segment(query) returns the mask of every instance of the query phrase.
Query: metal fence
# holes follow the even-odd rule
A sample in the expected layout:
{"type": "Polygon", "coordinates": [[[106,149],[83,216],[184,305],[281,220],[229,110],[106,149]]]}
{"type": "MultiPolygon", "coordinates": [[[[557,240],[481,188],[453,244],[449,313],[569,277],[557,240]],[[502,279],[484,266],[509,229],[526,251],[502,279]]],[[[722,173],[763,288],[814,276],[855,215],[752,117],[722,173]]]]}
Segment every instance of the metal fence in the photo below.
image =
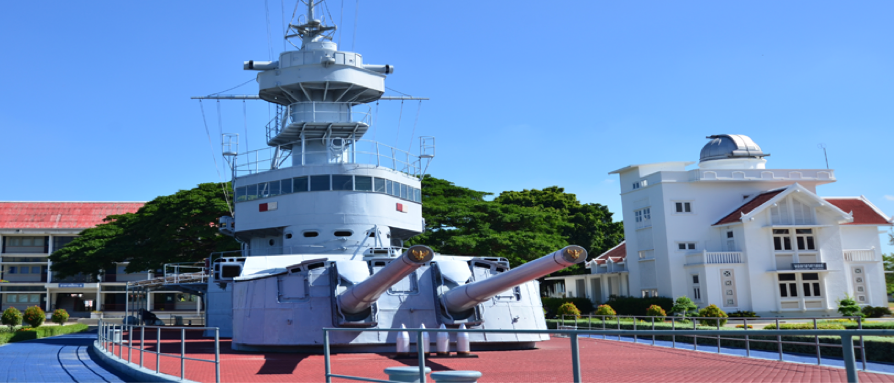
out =
{"type": "MultiPolygon", "coordinates": [[[[772,325],[778,330],[781,324],[802,323],[812,324],[813,330],[820,330],[819,325],[822,321],[835,320],[849,320],[857,323],[857,330],[862,330],[862,320],[861,316],[816,318],[812,317],[797,318],[787,317],[736,318],[654,316],[633,316],[583,315],[578,319],[569,315],[562,315],[558,327],[562,329],[580,329],[580,323],[585,322],[586,330],[605,330],[610,329],[621,330],[622,318],[629,320],[624,326],[632,326],[634,330],[641,330],[643,325],[648,330],[655,330],[656,320],[659,325],[668,326],[668,320],[672,331],[685,324],[684,329],[698,330],[698,323],[706,323],[714,325],[701,324],[703,330],[707,325],[721,330],[720,320],[727,320],[727,327],[732,323],[736,328],[740,326],[746,331],[755,325],[761,326],[772,325]]],[[[841,348],[840,344],[821,343],[819,336],[815,336],[813,342],[793,341],[783,340],[781,336],[777,336],[775,340],[753,339],[746,335],[742,338],[726,338],[719,335],[700,338],[717,340],[717,353],[721,353],[721,340],[745,342],[746,357],[751,357],[751,343],[766,343],[775,344],[778,352],[778,360],[783,361],[783,345],[796,345],[815,346],[816,365],[821,365],[821,347],[841,348]]],[[[859,335],[857,348],[860,352],[861,369],[865,371],[867,362],[866,357],[864,338],[859,335]]],[[[693,350],[697,350],[699,336],[695,335],[685,335],[693,337],[693,350]]],[[[672,348],[677,348],[676,336],[671,337],[672,348]]],[[[633,343],[638,342],[638,335],[633,335],[633,343]]],[[[651,336],[653,346],[656,341],[656,335],[651,336]]],[[[622,340],[619,335],[617,340],[622,340]]]]}
{"type": "Polygon", "coordinates": [[[220,384],[220,344],[219,327],[170,327],[123,325],[111,324],[100,321],[97,339],[100,349],[129,364],[137,365],[142,368],[152,369],[144,366],[144,353],[154,354],[156,356],[155,373],[161,373],[161,357],[180,358],[180,380],[185,378],[186,360],[214,363],[215,367],[215,382],[220,384]],[[214,330],[214,360],[186,357],[186,330],[214,330]],[[161,353],[161,330],[180,330],[180,354],[161,353]],[[147,329],[156,329],[156,350],[145,349],[145,330],[147,329]],[[139,346],[134,346],[134,329],[139,329],[139,346]],[[139,362],[136,364],[131,360],[135,350],[139,352],[139,362]],[[123,337],[126,330],[127,340],[123,337]],[[127,349],[126,358],[123,350],[127,349]]]}
{"type": "MultiPolygon", "coordinates": [[[[894,336],[894,330],[825,330],[809,329],[787,330],[675,330],[621,330],[601,329],[585,330],[559,329],[555,330],[489,329],[429,329],[375,328],[368,331],[406,332],[415,333],[417,346],[424,344],[423,333],[427,332],[468,333],[504,333],[527,334],[547,334],[566,335],[570,338],[572,375],[575,383],[582,382],[579,351],[579,335],[626,336],[640,337],[645,336],[682,336],[707,338],[731,337],[736,336],[746,338],[750,336],[793,336],[804,335],[817,337],[824,336],[840,336],[843,351],[844,361],[848,382],[854,383],[858,382],[857,371],[854,350],[854,337],[873,336],[894,336]]],[[[332,377],[359,381],[380,382],[390,382],[385,380],[337,374],[332,373],[331,364],[330,332],[358,332],[358,329],[332,328],[324,328],[324,357],[326,382],[331,383],[332,377]]],[[[421,383],[426,383],[425,364],[425,355],[418,354],[419,379],[421,383]]]]}

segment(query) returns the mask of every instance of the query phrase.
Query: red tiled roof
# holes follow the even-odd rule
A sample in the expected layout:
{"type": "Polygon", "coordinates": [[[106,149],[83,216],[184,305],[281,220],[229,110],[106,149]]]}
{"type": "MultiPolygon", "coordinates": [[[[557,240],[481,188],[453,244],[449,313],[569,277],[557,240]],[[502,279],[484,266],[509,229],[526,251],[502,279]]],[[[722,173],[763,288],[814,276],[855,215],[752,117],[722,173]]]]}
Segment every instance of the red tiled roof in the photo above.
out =
{"type": "Polygon", "coordinates": [[[825,198],[823,199],[845,212],[852,213],[854,220],[852,223],[846,223],[841,225],[888,225],[892,224],[888,220],[883,214],[878,211],[869,203],[860,197],[854,197],[850,198],[825,198]]]}
{"type": "Polygon", "coordinates": [[[9,229],[83,229],[93,227],[102,223],[104,218],[109,215],[136,212],[145,203],[135,202],[0,202],[0,228],[9,229]]]}
{"type": "Polygon", "coordinates": [[[779,189],[771,191],[764,192],[744,204],[737,209],[714,224],[713,225],[731,224],[739,222],[743,214],[748,214],[758,207],[784,191],[786,189],[779,189]]]}
{"type": "Polygon", "coordinates": [[[601,265],[606,263],[609,258],[614,262],[618,262],[622,261],[626,259],[626,241],[622,241],[620,244],[598,256],[594,260],[597,264],[601,265]]]}

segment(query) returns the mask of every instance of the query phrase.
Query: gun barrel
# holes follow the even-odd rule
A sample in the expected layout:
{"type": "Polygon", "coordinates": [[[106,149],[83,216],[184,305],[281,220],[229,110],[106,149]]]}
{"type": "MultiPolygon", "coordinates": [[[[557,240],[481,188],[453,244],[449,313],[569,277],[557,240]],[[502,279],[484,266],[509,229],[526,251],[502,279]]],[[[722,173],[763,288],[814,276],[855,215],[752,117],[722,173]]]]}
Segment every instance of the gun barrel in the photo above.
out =
{"type": "Polygon", "coordinates": [[[342,312],[350,314],[360,313],[370,307],[385,291],[424,264],[432,260],[434,253],[429,247],[422,245],[414,245],[396,259],[387,264],[383,269],[361,282],[349,288],[338,296],[338,305],[342,312]]]}
{"type": "Polygon", "coordinates": [[[584,261],[587,257],[587,251],[580,246],[572,245],[540,258],[526,263],[516,268],[481,281],[476,282],[455,288],[442,295],[443,303],[450,312],[457,313],[467,310],[513,287],[538,278],[567,267],[584,261]]]}

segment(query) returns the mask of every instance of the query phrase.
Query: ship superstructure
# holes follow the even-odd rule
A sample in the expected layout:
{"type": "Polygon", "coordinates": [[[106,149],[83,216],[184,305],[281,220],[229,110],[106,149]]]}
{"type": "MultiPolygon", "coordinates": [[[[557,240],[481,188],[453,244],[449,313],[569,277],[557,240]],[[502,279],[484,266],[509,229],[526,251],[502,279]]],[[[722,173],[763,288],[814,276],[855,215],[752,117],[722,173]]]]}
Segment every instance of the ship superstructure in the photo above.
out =
{"type": "MultiPolygon", "coordinates": [[[[360,53],[340,51],[327,35],[335,29],[314,18],[315,2],[308,0],[306,23],[290,26],[288,38],[301,37],[301,48],[281,53],[278,61],[246,61],[243,69],[258,71],[259,98],[276,105],[277,115],[266,127],[268,148],[238,155],[234,136],[225,137],[224,153],[231,165],[235,195],[234,217],[221,218],[221,231],[244,243],[241,250],[212,255],[209,282],[205,291],[207,326],[220,327],[222,336],[232,336],[235,349],[269,349],[320,346],[323,327],[352,327],[368,332],[333,334],[332,345],[345,347],[362,346],[363,350],[395,342],[393,333],[375,332],[375,328],[460,326],[500,329],[546,329],[536,278],[586,260],[586,250],[573,245],[512,270],[505,258],[439,255],[426,246],[403,247],[404,241],[423,232],[421,178],[434,156],[434,138],[422,137],[416,155],[363,138],[371,123],[365,104],[383,99],[386,77],[394,72],[394,66],[365,64],[360,53]]],[[[528,334],[476,334],[472,336],[473,348],[528,347],[548,336],[528,334]]]]}

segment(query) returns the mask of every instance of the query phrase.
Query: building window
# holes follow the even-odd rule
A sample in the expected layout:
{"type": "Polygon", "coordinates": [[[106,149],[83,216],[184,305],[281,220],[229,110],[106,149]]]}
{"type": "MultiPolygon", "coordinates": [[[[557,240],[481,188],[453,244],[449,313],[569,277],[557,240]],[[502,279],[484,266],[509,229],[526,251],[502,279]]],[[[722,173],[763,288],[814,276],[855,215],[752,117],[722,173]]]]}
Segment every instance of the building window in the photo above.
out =
{"type": "Polygon", "coordinates": [[[675,202],[675,212],[678,213],[691,213],[691,203],[689,202],[675,202]]]}
{"type": "Polygon", "coordinates": [[[691,275],[692,279],[693,300],[699,301],[701,300],[700,287],[699,279],[699,275],[691,275]]]}
{"type": "Polygon", "coordinates": [[[815,240],[812,229],[796,229],[795,231],[798,248],[798,250],[816,250],[815,244],[815,240]]]}
{"type": "Polygon", "coordinates": [[[696,243],[694,242],[678,242],[677,245],[677,249],[680,250],[695,250],[696,248],[696,243]]]}
{"type": "Polygon", "coordinates": [[[646,180],[642,180],[632,184],[633,189],[638,189],[642,187],[646,187],[648,185],[648,181],[646,180]]]}
{"type": "Polygon", "coordinates": [[[788,251],[792,250],[792,244],[788,229],[773,229],[774,245],[774,249],[777,251],[788,251]]]}
{"type": "Polygon", "coordinates": [[[658,290],[656,289],[645,289],[641,291],[642,295],[643,298],[658,297],[658,290]]]}
{"type": "Polygon", "coordinates": [[[737,251],[736,244],[733,231],[727,231],[726,233],[727,251],[732,252],[733,252],[737,251]]]}
{"type": "Polygon", "coordinates": [[[646,208],[634,211],[635,220],[637,229],[642,228],[651,227],[651,219],[650,208],[646,208]]]}
{"type": "Polygon", "coordinates": [[[818,273],[805,273],[801,275],[803,292],[805,297],[817,297],[822,296],[820,288],[818,273]]]}
{"type": "Polygon", "coordinates": [[[644,260],[649,259],[653,259],[654,257],[654,250],[645,250],[643,251],[639,251],[638,253],[639,259],[644,260]]]}
{"type": "Polygon", "coordinates": [[[780,297],[798,297],[798,293],[796,279],[796,275],[792,273],[793,274],[779,274],[779,283],[780,297]]]}

